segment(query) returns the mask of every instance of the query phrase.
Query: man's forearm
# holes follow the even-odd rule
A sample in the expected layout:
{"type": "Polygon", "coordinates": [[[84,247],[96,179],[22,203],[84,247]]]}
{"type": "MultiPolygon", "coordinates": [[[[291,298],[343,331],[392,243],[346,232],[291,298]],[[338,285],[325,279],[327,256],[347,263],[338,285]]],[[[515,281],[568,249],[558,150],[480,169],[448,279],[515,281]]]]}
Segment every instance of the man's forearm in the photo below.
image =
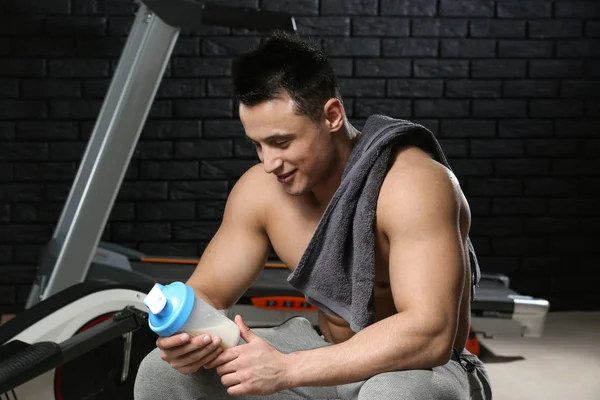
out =
{"type": "Polygon", "coordinates": [[[384,372],[420,368],[431,368],[445,363],[450,354],[447,334],[442,331],[435,332],[423,318],[418,318],[407,313],[399,313],[364,329],[345,342],[330,346],[304,351],[295,352],[288,355],[289,368],[288,379],[290,387],[309,386],[331,386],[364,380],[384,372]]]}

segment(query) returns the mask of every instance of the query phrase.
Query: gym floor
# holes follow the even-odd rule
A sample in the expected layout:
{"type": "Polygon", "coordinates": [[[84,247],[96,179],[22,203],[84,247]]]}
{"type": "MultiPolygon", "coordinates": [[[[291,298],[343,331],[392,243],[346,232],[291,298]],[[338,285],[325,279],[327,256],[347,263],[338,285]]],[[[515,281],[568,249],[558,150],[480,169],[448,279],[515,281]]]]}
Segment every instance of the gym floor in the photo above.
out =
{"type": "Polygon", "coordinates": [[[517,338],[506,338],[480,339],[482,350],[481,358],[486,364],[493,386],[494,400],[562,400],[566,399],[583,400],[600,400],[600,312],[549,312],[543,337],[535,339],[517,338]]]}

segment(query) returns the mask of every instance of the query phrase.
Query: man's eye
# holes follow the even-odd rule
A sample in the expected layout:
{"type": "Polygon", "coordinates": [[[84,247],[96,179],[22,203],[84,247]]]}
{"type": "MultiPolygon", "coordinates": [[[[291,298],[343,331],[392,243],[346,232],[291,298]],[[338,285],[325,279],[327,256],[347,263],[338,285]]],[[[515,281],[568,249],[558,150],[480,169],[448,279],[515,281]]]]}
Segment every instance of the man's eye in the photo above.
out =
{"type": "Polygon", "coordinates": [[[274,143],[277,147],[286,147],[289,143],[289,141],[279,141],[274,143]]]}

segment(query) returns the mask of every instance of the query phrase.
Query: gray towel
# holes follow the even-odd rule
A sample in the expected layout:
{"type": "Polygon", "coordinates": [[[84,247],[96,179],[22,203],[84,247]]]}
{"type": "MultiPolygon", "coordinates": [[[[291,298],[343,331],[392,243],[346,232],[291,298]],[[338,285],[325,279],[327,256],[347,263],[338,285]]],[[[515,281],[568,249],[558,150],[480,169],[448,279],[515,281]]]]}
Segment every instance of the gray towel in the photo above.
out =
{"type": "MultiPolygon", "coordinates": [[[[368,118],[344,170],[341,183],[327,207],[297,267],[288,277],[288,282],[304,294],[310,303],[349,322],[352,330],[357,332],[374,322],[374,307],[373,288],[375,253],[375,235],[373,227],[379,191],[385,175],[392,149],[399,145],[415,145],[431,153],[437,161],[450,168],[439,144],[434,135],[423,126],[407,121],[374,114],[368,118]]],[[[473,247],[469,239],[469,249],[473,274],[473,290],[479,280],[479,268],[473,247]]]]}

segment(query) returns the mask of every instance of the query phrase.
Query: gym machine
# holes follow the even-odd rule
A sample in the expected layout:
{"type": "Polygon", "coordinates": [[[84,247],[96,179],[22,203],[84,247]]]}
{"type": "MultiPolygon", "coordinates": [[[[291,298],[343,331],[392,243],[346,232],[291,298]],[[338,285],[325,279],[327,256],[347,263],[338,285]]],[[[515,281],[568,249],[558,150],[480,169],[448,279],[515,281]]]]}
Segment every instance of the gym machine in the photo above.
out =
{"type": "MultiPolygon", "coordinates": [[[[138,0],[139,8],[72,187],[52,237],[42,253],[39,272],[26,304],[26,309],[0,328],[0,399],[130,399],[138,366],[143,358],[155,345],[156,335],[148,329],[146,308],[141,302],[155,282],[166,283],[187,280],[199,260],[191,258],[177,258],[149,255],[117,245],[99,241],[180,31],[201,24],[268,32],[278,29],[296,32],[294,17],[281,13],[181,0],[138,0]]],[[[506,276],[484,274],[472,306],[472,326],[474,331],[489,336],[509,334],[530,337],[541,337],[549,304],[546,300],[522,295],[512,290],[506,276]]],[[[250,327],[275,325],[294,315],[302,314],[316,325],[316,310],[286,282],[289,271],[276,259],[268,263],[259,278],[231,311],[241,313],[250,327]]]]}
{"type": "Polygon", "coordinates": [[[52,237],[42,253],[38,277],[28,298],[25,310],[0,327],[0,399],[33,399],[38,400],[61,399],[131,399],[138,366],[145,355],[155,347],[156,335],[148,329],[146,308],[141,302],[154,283],[151,277],[127,268],[126,264],[119,264],[119,257],[105,258],[99,263],[98,244],[180,31],[203,24],[263,32],[279,29],[295,32],[294,18],[283,13],[183,0],[138,0],[139,6],[131,29],[71,189],[52,237]]]}
{"type": "MultiPolygon", "coordinates": [[[[549,305],[547,300],[521,294],[510,288],[510,278],[501,274],[483,273],[471,306],[471,322],[473,331],[487,338],[498,336],[514,336],[530,338],[542,337],[549,305]]],[[[240,313],[250,327],[265,327],[280,323],[300,313],[317,326],[317,310],[305,302],[303,295],[288,284],[287,279],[290,272],[285,265],[275,258],[267,262],[264,269],[255,282],[232,308],[231,314],[240,313]]],[[[140,279],[150,279],[149,284],[156,282],[166,285],[175,281],[186,280],[193,272],[199,260],[197,258],[171,257],[159,255],[150,255],[112,243],[100,242],[93,258],[87,278],[94,281],[121,282],[124,278],[120,274],[132,274],[140,279]]]]}
{"type": "MultiPolygon", "coordinates": [[[[542,337],[549,305],[547,300],[521,294],[510,288],[510,279],[503,274],[483,273],[471,305],[471,326],[474,332],[488,338],[496,336],[513,336],[531,338],[542,337]]],[[[245,322],[251,327],[272,326],[300,313],[317,326],[317,316],[316,309],[305,302],[303,295],[288,284],[287,279],[290,273],[286,266],[277,259],[267,261],[264,269],[256,281],[246,292],[232,309],[232,313],[238,313],[244,316],[245,322]]],[[[146,276],[151,276],[155,282],[166,284],[189,277],[200,260],[193,258],[178,258],[150,255],[111,243],[100,242],[95,256],[92,261],[92,265],[110,260],[109,264],[118,265],[146,276]]]]}

